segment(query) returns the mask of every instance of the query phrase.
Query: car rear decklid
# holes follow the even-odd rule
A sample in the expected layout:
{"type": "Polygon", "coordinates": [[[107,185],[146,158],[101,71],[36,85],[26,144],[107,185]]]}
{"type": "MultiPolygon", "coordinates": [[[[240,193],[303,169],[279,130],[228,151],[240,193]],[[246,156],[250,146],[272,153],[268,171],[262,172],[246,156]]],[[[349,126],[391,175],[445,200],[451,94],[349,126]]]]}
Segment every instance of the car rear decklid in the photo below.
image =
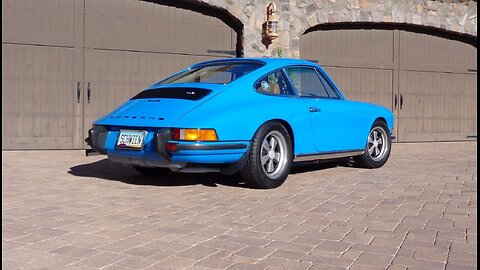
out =
{"type": "Polygon", "coordinates": [[[168,127],[179,118],[204,102],[213,97],[220,92],[217,87],[195,87],[190,84],[179,87],[162,87],[144,90],[133,97],[117,109],[98,120],[95,124],[99,125],[116,126],[149,127],[168,127]]]}

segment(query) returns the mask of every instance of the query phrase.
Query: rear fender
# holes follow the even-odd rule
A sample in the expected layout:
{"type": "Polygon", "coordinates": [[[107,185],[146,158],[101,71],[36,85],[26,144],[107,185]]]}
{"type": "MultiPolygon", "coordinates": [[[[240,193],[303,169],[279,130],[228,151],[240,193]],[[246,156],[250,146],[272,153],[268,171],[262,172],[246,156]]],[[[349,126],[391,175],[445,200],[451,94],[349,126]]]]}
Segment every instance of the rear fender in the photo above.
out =
{"type": "Polygon", "coordinates": [[[174,127],[185,128],[214,128],[220,141],[234,141],[238,140],[251,141],[258,128],[268,121],[278,120],[288,124],[287,129],[291,130],[293,140],[295,147],[295,154],[300,153],[309,153],[314,152],[311,123],[307,114],[305,104],[300,100],[293,97],[275,96],[269,96],[256,93],[252,89],[253,94],[235,97],[230,97],[228,91],[224,92],[208,102],[201,105],[182,117],[174,123],[174,127]]]}

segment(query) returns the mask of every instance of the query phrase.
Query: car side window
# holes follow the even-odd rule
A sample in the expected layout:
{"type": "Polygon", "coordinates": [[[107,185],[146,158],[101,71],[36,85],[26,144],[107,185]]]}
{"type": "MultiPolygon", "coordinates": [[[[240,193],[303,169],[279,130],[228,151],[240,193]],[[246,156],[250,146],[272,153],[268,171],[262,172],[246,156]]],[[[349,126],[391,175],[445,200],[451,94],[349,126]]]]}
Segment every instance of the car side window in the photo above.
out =
{"type": "Polygon", "coordinates": [[[323,84],[324,85],[327,92],[331,99],[332,98],[336,99],[340,98],[340,97],[337,91],[335,91],[331,85],[327,80],[322,72],[318,71],[317,71],[323,84]]]}
{"type": "Polygon", "coordinates": [[[303,67],[291,67],[286,69],[287,73],[294,85],[300,97],[315,97],[328,98],[329,96],[324,86],[316,72],[313,68],[303,67]]]}
{"type": "Polygon", "coordinates": [[[255,90],[260,93],[278,95],[295,95],[295,94],[286,77],[281,70],[277,70],[264,76],[257,81],[254,86],[255,90]]]}

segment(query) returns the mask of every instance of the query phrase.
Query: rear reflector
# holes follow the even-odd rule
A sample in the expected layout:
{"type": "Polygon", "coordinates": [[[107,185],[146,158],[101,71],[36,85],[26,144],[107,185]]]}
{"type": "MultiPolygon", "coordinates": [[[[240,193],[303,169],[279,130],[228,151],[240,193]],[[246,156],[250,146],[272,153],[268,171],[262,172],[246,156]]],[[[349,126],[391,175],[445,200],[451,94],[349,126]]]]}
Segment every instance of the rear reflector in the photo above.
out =
{"type": "Polygon", "coordinates": [[[178,151],[177,150],[177,144],[175,143],[167,143],[166,146],[166,150],[171,153],[174,152],[178,151]]]}

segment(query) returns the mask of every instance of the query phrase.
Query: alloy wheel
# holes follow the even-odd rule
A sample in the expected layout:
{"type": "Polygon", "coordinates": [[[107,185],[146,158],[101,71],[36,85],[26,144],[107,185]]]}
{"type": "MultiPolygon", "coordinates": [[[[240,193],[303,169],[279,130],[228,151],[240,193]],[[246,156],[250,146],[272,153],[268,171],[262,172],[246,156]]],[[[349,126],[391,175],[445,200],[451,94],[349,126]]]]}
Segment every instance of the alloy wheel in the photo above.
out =
{"type": "Polygon", "coordinates": [[[388,149],[387,136],[385,130],[379,127],[374,127],[370,132],[368,138],[368,143],[367,147],[369,156],[373,159],[371,160],[377,161],[382,160],[385,155],[386,154],[388,149]]]}
{"type": "Polygon", "coordinates": [[[269,178],[274,179],[278,178],[283,172],[285,168],[287,161],[287,148],[285,139],[280,132],[274,130],[267,134],[264,139],[262,143],[260,154],[260,159],[262,168],[265,173],[269,178]]]}

